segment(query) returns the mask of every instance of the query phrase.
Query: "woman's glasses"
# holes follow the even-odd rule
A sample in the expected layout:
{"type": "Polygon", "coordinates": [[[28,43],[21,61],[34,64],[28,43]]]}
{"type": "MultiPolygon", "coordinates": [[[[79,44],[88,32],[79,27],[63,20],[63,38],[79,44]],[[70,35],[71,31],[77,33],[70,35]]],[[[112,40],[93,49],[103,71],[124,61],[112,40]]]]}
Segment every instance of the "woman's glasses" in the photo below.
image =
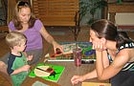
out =
{"type": "Polygon", "coordinates": [[[29,3],[28,2],[20,1],[18,4],[18,6],[22,6],[29,5],[29,3]]]}

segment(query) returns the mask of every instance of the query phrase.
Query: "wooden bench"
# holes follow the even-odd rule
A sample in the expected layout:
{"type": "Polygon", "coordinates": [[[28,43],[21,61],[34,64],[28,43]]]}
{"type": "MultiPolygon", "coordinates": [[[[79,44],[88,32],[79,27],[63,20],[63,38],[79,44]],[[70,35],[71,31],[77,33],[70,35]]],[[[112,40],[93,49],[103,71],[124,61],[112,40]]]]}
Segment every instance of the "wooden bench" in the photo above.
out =
{"type": "Polygon", "coordinates": [[[79,22],[80,24],[79,15],[79,0],[32,0],[32,5],[33,11],[36,17],[40,19],[41,19],[42,23],[43,21],[44,26],[66,26],[70,28],[72,28],[72,30],[74,34],[74,39],[77,40],[77,37],[80,31],[80,26],[79,22]]]}
{"type": "Polygon", "coordinates": [[[2,71],[1,72],[2,68],[0,71],[0,80],[1,78],[0,82],[0,86],[13,86],[12,80],[11,80],[10,76],[6,73],[2,71]]]}

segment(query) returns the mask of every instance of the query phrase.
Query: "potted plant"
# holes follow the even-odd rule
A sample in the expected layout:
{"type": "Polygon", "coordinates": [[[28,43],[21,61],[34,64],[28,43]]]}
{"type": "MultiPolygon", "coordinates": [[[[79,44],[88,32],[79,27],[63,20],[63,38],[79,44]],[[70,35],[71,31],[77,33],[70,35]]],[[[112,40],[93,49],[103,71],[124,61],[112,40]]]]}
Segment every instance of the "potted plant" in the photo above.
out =
{"type": "Polygon", "coordinates": [[[104,9],[107,5],[107,1],[103,0],[89,0],[85,1],[81,0],[80,3],[80,19],[81,21],[83,17],[84,17],[88,12],[90,16],[91,14],[91,17],[89,21],[86,23],[90,25],[92,22],[96,20],[95,15],[98,10],[100,10],[104,9]]]}

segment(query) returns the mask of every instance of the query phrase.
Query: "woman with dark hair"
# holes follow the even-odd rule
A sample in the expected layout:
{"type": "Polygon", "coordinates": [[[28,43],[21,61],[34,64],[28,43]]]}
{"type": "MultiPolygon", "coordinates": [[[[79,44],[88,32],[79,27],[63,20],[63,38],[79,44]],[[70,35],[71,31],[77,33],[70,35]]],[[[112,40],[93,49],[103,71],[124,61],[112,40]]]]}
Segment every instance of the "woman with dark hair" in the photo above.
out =
{"type": "Polygon", "coordinates": [[[110,78],[110,84],[111,82],[112,86],[134,86],[134,42],[130,39],[126,33],[127,32],[121,32],[117,31],[117,26],[116,26],[111,22],[104,19],[102,19],[95,22],[91,25],[90,32],[90,40],[93,44],[93,49],[97,50],[96,51],[96,69],[94,70],[93,71],[81,76],[78,75],[74,75],[71,80],[72,84],[76,84],[85,80],[88,79],[98,78],[100,80],[109,80],[110,78]]]}
{"type": "MultiPolygon", "coordinates": [[[[55,53],[56,52],[56,48],[59,48],[62,52],[62,48],[54,39],[46,30],[44,26],[40,20],[33,15],[31,7],[29,3],[25,1],[20,1],[16,4],[13,18],[8,25],[9,29],[9,32],[14,31],[20,32],[24,34],[27,38],[27,42],[25,51],[27,55],[33,55],[33,60],[28,64],[34,64],[38,62],[41,57],[44,57],[42,56],[43,50],[43,44],[42,37],[49,43],[53,45],[54,49],[55,53]]],[[[0,65],[4,65],[5,62],[7,65],[7,58],[4,58],[0,63],[0,65]],[[3,61],[4,63],[1,62],[3,61]]],[[[8,57],[8,55],[7,55],[3,57],[8,57]]]]}

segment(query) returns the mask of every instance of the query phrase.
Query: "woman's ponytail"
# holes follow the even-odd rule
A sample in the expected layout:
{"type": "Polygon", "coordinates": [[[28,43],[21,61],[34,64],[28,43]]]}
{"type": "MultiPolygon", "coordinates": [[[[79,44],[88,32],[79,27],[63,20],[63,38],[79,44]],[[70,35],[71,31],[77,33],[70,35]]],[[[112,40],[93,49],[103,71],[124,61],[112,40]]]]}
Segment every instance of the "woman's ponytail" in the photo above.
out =
{"type": "Polygon", "coordinates": [[[118,48],[123,45],[127,43],[133,42],[132,41],[129,37],[126,32],[122,31],[119,31],[115,39],[117,43],[116,47],[118,48]]]}

